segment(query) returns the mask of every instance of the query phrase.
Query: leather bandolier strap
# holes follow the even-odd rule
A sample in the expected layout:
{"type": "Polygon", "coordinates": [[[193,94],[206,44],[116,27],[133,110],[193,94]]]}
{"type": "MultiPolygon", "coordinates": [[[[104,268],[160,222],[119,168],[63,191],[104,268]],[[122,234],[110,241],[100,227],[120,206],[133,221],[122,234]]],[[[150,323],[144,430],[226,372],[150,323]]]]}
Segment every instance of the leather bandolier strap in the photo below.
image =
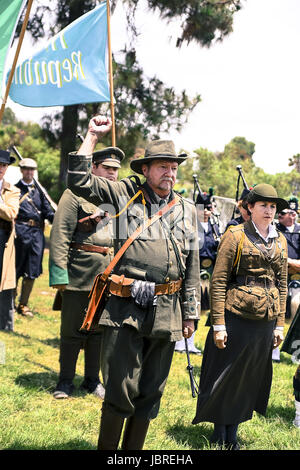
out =
{"type": "Polygon", "coordinates": [[[94,252],[98,253],[105,254],[105,255],[109,253],[110,249],[109,247],[106,247],[89,244],[82,244],[74,242],[71,242],[70,247],[74,249],[82,250],[88,252],[94,252]]]}

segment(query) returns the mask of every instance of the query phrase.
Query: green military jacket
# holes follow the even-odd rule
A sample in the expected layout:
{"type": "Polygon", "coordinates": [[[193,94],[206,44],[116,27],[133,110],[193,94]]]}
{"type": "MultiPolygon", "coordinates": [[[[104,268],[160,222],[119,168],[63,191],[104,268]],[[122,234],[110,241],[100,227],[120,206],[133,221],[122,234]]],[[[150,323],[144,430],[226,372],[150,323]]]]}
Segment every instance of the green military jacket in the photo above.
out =
{"type": "Polygon", "coordinates": [[[259,248],[261,241],[251,221],[235,226],[230,226],[221,239],[211,283],[211,316],[213,325],[225,325],[224,313],[226,309],[245,318],[271,320],[276,319],[277,326],[283,326],[285,317],[287,288],[287,245],[285,237],[279,232],[270,250],[266,251],[259,248]],[[246,280],[250,280],[256,278],[263,284],[266,282],[265,286],[255,285],[251,286],[246,280]],[[245,283],[237,282],[237,279],[245,279],[245,283]],[[266,284],[271,281],[273,285],[266,284]]]}
{"type": "MultiPolygon", "coordinates": [[[[150,336],[167,338],[173,342],[182,339],[182,320],[189,319],[195,320],[199,317],[200,285],[199,255],[196,211],[194,204],[180,197],[180,201],[176,203],[172,210],[139,237],[126,251],[114,270],[115,274],[160,284],[183,279],[181,293],[157,295],[157,305],[151,312],[139,307],[132,298],[122,298],[112,295],[109,298],[100,320],[100,325],[116,326],[129,325],[139,330],[144,328],[146,315],[151,325],[150,336]]],[[[69,154],[68,186],[73,192],[94,204],[106,203],[106,207],[111,214],[122,211],[126,206],[128,202],[140,189],[138,183],[129,177],[117,182],[112,182],[102,178],[94,177],[91,173],[91,157],[69,154]]],[[[144,216],[148,217],[153,207],[145,206],[142,197],[138,196],[119,216],[114,218],[115,252],[144,220],[144,216]]]]}
{"type": "Polygon", "coordinates": [[[67,284],[67,290],[91,291],[94,279],[98,273],[103,272],[113,257],[113,250],[112,227],[111,223],[103,227],[98,231],[96,226],[93,230],[88,232],[79,230],[77,225],[79,220],[91,215],[97,210],[97,206],[74,194],[68,188],[63,194],[59,202],[58,208],[55,214],[50,237],[49,276],[50,285],[67,284]],[[89,252],[71,248],[71,242],[82,244],[93,245],[111,248],[107,254],[89,252]]]}

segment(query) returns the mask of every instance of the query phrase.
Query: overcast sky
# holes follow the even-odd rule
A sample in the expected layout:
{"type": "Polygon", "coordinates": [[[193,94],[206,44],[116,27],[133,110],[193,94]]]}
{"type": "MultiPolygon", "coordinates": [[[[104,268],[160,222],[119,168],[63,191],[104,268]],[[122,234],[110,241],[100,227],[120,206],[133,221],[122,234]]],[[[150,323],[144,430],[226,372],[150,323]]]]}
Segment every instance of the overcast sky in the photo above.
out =
{"type": "MultiPolygon", "coordinates": [[[[173,132],[167,136],[175,141],[177,149],[183,148],[191,152],[200,147],[206,148],[212,151],[222,151],[227,143],[235,136],[242,136],[255,143],[256,151],[254,157],[255,163],[269,173],[291,171],[287,159],[300,152],[299,124],[300,102],[299,96],[300,80],[300,27],[300,0],[245,0],[243,9],[234,15],[234,32],[221,43],[215,45],[208,49],[191,44],[180,49],[175,47],[179,22],[168,25],[140,7],[137,19],[138,28],[141,33],[136,44],[139,59],[147,76],[151,77],[155,75],[169,86],[174,86],[178,92],[185,89],[190,97],[201,93],[202,101],[192,113],[188,123],[180,134],[173,132]]],[[[111,24],[113,53],[124,47],[126,37],[124,13],[120,4],[112,18],[111,24]]],[[[38,120],[42,112],[50,111],[52,108],[27,108],[14,104],[9,100],[7,105],[12,107],[19,118],[38,120]]],[[[20,58],[27,56],[24,49],[20,58]]]]}

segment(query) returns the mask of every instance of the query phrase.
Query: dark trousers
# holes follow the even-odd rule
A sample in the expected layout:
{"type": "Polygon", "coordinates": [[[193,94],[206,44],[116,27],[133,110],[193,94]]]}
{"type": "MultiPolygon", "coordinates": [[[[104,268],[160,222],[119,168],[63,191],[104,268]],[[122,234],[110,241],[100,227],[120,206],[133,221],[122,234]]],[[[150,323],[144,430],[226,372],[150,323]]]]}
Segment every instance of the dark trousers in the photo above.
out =
{"type": "Polygon", "coordinates": [[[125,418],[133,415],[146,420],[155,418],[158,413],[161,399],[171,365],[175,343],[164,339],[144,336],[132,327],[125,326],[121,328],[104,327],[103,332],[101,358],[101,367],[106,393],[104,403],[112,412],[125,418]]]}
{"type": "Polygon", "coordinates": [[[101,343],[101,333],[87,333],[79,331],[84,318],[86,308],[88,304],[88,292],[65,290],[62,295],[61,329],[60,348],[60,380],[72,381],[75,375],[77,361],[80,349],[84,349],[85,368],[84,377],[95,381],[99,380],[101,343]]]}

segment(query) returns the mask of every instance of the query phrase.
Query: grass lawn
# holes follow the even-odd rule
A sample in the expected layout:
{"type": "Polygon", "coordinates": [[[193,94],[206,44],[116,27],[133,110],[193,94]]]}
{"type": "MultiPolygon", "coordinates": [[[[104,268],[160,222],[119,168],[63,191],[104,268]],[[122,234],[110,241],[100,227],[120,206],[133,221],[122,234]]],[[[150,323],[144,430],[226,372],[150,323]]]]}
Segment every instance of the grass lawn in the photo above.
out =
{"type": "MultiPolygon", "coordinates": [[[[53,312],[52,307],[55,291],[48,286],[48,253],[46,249],[44,260],[44,274],[36,281],[30,305],[35,313],[34,319],[27,319],[15,314],[15,329],[13,333],[0,332],[0,345],[5,354],[0,365],[0,420],[1,424],[0,449],[79,450],[92,450],[96,448],[99,427],[101,399],[77,390],[83,378],[83,353],[80,353],[75,381],[76,390],[69,400],[55,400],[52,395],[58,376],[60,312],[53,312]]],[[[196,400],[191,395],[186,358],[184,354],[175,353],[170,374],[162,401],[159,416],[151,424],[145,445],[146,450],[210,450],[208,441],[212,428],[210,422],[195,426],[191,424],[195,412],[196,400]]],[[[300,429],[293,428],[294,404],[292,380],[296,367],[291,361],[288,355],[281,353],[281,363],[275,364],[272,389],[266,418],[255,414],[253,419],[241,425],[239,433],[242,450],[300,450],[300,429]]],[[[206,319],[204,315],[201,320],[196,336],[196,345],[203,350],[208,328],[204,326],[206,319]]],[[[195,373],[199,377],[202,357],[192,355],[191,359],[195,373]]]]}

